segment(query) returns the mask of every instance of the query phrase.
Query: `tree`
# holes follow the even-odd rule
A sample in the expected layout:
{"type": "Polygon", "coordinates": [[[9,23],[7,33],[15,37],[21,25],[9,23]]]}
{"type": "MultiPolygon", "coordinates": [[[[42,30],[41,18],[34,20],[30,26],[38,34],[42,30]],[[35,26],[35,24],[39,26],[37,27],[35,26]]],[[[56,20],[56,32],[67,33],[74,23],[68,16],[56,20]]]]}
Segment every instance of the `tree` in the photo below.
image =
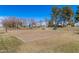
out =
{"type": "Polygon", "coordinates": [[[46,27],[48,27],[48,18],[45,18],[46,27]]]}
{"type": "Polygon", "coordinates": [[[18,28],[18,26],[22,26],[22,24],[21,20],[18,20],[18,18],[12,17],[9,17],[5,18],[2,22],[2,23],[7,33],[7,29],[12,28],[18,28]]]}
{"type": "Polygon", "coordinates": [[[39,23],[40,23],[40,27],[42,27],[42,22],[44,21],[40,20],[39,23]]]}
{"type": "Polygon", "coordinates": [[[78,9],[76,12],[76,13],[75,20],[76,18],[75,22],[79,22],[79,6],[77,7],[78,9]]]}
{"type": "Polygon", "coordinates": [[[7,19],[6,19],[2,21],[3,27],[4,27],[6,32],[7,32],[7,26],[8,24],[7,19]],[[5,20],[6,20],[6,21],[5,22],[5,20]]]}
{"type": "Polygon", "coordinates": [[[34,18],[31,19],[32,27],[32,28],[36,28],[36,22],[34,18]]]}
{"type": "Polygon", "coordinates": [[[56,7],[58,6],[53,6],[55,7],[52,7],[52,12],[51,16],[52,16],[50,21],[49,22],[49,26],[53,26],[54,23],[54,29],[57,29],[59,22],[59,20],[63,22],[62,25],[63,26],[65,26],[68,21],[68,25],[69,23],[71,26],[72,22],[72,19],[70,18],[72,18],[74,14],[73,9],[69,6],[65,6],[61,8],[56,7]]]}
{"type": "Polygon", "coordinates": [[[51,20],[49,20],[48,25],[48,27],[53,27],[53,21],[51,20]]]}
{"type": "Polygon", "coordinates": [[[57,20],[60,13],[60,8],[59,8],[55,6],[53,7],[52,8],[52,16],[51,14],[52,18],[51,16],[53,22],[55,23],[54,26],[54,30],[57,29],[57,20]]]}
{"type": "Polygon", "coordinates": [[[74,14],[73,10],[72,9],[70,6],[64,6],[62,9],[62,15],[61,15],[64,20],[65,22],[65,20],[68,21],[69,24],[71,24],[71,19],[74,14]]]}

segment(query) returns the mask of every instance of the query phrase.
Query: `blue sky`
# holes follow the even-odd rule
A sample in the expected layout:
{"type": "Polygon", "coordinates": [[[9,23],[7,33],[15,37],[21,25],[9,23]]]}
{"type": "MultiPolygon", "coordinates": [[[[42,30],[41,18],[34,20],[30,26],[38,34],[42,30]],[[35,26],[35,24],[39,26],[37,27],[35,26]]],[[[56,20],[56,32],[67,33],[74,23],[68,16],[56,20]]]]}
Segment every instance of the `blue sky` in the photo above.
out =
{"type": "Polygon", "coordinates": [[[31,6],[27,5],[26,6],[24,5],[17,5],[11,6],[13,5],[8,6],[4,5],[5,6],[0,6],[0,16],[14,16],[27,17],[49,17],[50,15],[51,10],[51,6],[39,6],[35,5],[37,6],[29,5],[31,6]]]}
{"type": "MultiPolygon", "coordinates": [[[[27,17],[28,18],[32,17],[37,18],[47,18],[45,17],[50,18],[51,11],[51,7],[54,5],[0,5],[0,16],[15,16],[19,17],[17,16],[22,17],[27,17]]],[[[77,7],[78,6],[72,5],[74,6],[71,6],[74,11],[76,11],[77,7]]],[[[63,5],[59,5],[61,6],[57,6],[61,8],[63,5]]]]}

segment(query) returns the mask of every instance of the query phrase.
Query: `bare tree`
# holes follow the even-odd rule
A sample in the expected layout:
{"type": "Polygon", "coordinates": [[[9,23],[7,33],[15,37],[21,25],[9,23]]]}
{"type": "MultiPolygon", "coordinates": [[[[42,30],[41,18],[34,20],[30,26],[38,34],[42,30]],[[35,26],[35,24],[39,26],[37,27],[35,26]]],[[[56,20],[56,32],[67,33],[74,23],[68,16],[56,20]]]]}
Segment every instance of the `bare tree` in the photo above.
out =
{"type": "Polygon", "coordinates": [[[21,20],[17,19],[19,18],[13,17],[7,17],[9,18],[5,18],[2,22],[3,25],[7,33],[7,29],[12,28],[20,28],[18,27],[23,25],[22,24],[21,20]]]}

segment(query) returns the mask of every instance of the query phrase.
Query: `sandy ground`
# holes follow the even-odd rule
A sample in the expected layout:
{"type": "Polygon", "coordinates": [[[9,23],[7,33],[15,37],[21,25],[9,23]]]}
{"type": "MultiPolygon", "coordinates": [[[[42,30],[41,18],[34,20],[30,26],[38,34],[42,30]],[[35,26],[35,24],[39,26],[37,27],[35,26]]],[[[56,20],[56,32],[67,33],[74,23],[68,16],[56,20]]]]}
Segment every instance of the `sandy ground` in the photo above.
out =
{"type": "Polygon", "coordinates": [[[44,30],[38,29],[34,30],[36,29],[32,30],[18,30],[8,31],[8,33],[6,34],[13,36],[14,36],[20,39],[25,42],[26,45],[21,46],[21,51],[24,52],[28,52],[26,51],[31,52],[35,52],[42,51],[40,52],[44,51],[43,52],[47,50],[45,49],[48,49],[59,46],[63,44],[66,44],[70,42],[79,41],[79,35],[75,33],[74,29],[75,30],[75,28],[73,29],[71,28],[62,28],[64,29],[60,28],[56,30],[48,29],[44,30]],[[30,48],[28,49],[24,47],[26,47],[30,48]]]}
{"type": "Polygon", "coordinates": [[[6,34],[10,35],[15,36],[24,41],[25,42],[27,42],[37,40],[46,40],[50,38],[51,39],[68,39],[72,40],[78,38],[79,38],[79,37],[76,36],[78,36],[73,29],[67,28],[62,28],[64,29],[60,28],[56,30],[48,29],[45,30],[39,29],[34,30],[36,29],[33,30],[16,30],[8,31],[8,33],[6,34]]]}

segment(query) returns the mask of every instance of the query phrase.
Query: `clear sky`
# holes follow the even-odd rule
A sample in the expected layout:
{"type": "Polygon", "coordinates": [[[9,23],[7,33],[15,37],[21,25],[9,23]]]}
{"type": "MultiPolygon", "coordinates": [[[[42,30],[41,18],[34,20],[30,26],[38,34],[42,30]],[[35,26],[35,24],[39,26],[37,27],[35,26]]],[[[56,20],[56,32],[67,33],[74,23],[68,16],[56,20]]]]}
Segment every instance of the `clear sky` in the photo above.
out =
{"type": "MultiPolygon", "coordinates": [[[[29,17],[40,18],[46,18],[46,17],[50,18],[51,13],[51,9],[53,5],[0,5],[0,16],[15,16],[24,17],[31,18],[29,17]]],[[[77,6],[73,6],[75,5],[71,6],[74,11],[75,12],[77,8],[77,6]]],[[[63,5],[59,6],[57,6],[61,8],[62,6],[63,5]]]]}

